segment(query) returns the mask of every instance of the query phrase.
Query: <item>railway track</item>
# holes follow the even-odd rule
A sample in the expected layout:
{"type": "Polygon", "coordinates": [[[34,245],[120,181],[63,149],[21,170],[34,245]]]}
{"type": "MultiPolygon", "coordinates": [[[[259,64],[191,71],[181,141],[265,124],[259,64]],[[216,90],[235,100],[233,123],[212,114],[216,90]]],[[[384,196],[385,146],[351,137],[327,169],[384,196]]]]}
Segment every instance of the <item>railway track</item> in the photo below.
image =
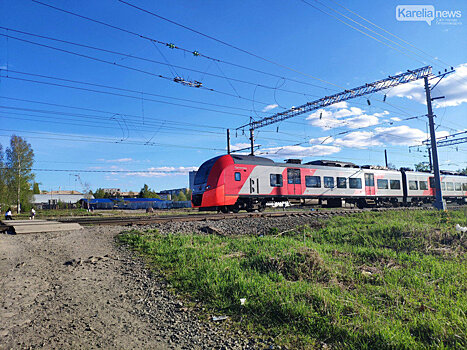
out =
{"type": "MultiPolygon", "coordinates": [[[[220,213],[207,213],[199,214],[179,215],[132,217],[93,217],[67,218],[59,219],[60,222],[73,223],[77,223],[81,225],[146,225],[156,223],[178,222],[199,221],[214,221],[247,218],[257,218],[261,217],[268,218],[293,217],[327,217],[339,215],[347,215],[366,212],[378,212],[404,210],[428,210],[432,207],[411,207],[407,208],[378,208],[356,209],[347,209],[343,208],[333,209],[318,209],[308,210],[261,212],[245,213],[230,213],[226,214],[220,213]]],[[[457,209],[461,207],[449,207],[449,209],[457,209]]]]}

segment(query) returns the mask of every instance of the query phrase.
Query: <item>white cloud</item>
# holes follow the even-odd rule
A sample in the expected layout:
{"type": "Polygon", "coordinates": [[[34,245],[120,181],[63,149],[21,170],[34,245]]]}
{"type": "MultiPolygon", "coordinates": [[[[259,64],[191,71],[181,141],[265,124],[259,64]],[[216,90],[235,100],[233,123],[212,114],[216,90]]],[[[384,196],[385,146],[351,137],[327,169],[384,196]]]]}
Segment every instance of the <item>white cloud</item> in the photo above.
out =
{"type": "Polygon", "coordinates": [[[134,160],[131,158],[127,158],[111,159],[107,159],[99,158],[101,159],[97,159],[97,161],[109,163],[118,163],[131,162],[134,160]]]}
{"type": "Polygon", "coordinates": [[[392,127],[384,128],[375,128],[374,133],[374,138],[378,141],[383,144],[402,145],[413,145],[419,143],[427,138],[426,133],[419,129],[413,128],[408,127],[410,126],[403,125],[401,126],[392,127]]]}
{"type": "MultiPolygon", "coordinates": [[[[454,106],[459,105],[463,103],[467,103],[467,62],[456,67],[454,72],[442,79],[433,91],[433,97],[440,96],[445,96],[444,99],[435,100],[433,103],[435,108],[454,106]]],[[[418,80],[411,83],[400,85],[389,90],[386,96],[391,97],[395,96],[416,101],[423,104],[426,104],[426,99],[423,80],[418,80]]],[[[432,86],[437,80],[432,80],[431,82],[432,86]]]]}
{"type": "Polygon", "coordinates": [[[328,130],[339,127],[346,127],[351,129],[355,129],[375,125],[379,123],[379,117],[388,114],[387,112],[371,114],[372,115],[365,114],[362,109],[356,107],[352,107],[348,109],[328,110],[320,109],[309,115],[306,119],[309,120],[311,125],[318,127],[324,130],[328,130]]]}
{"type": "Polygon", "coordinates": [[[346,101],[342,101],[342,102],[335,103],[331,105],[330,104],[330,108],[340,109],[341,108],[346,108],[348,107],[348,103],[346,101]]]}
{"type": "Polygon", "coordinates": [[[334,141],[334,145],[339,146],[353,148],[358,148],[362,149],[367,148],[373,146],[378,146],[382,144],[378,140],[374,139],[374,133],[371,131],[357,131],[348,134],[343,137],[338,139],[334,141]]]}
{"type": "Polygon", "coordinates": [[[267,112],[274,109],[278,107],[278,105],[276,104],[272,104],[265,106],[262,110],[262,112],[267,112]]]}
{"type": "MultiPolygon", "coordinates": [[[[358,131],[350,133],[341,138],[337,139],[333,142],[333,145],[344,147],[364,149],[369,147],[382,146],[386,144],[401,146],[407,146],[419,144],[423,141],[428,139],[430,136],[420,129],[412,128],[406,125],[390,127],[382,127],[376,128],[372,131],[358,131]]],[[[449,133],[445,131],[441,131],[436,133],[437,138],[449,135],[449,133]]]]}
{"type": "Polygon", "coordinates": [[[231,146],[231,150],[233,151],[237,151],[237,150],[245,148],[249,148],[251,146],[250,143],[235,143],[237,144],[232,144],[231,146]]]}
{"type": "Polygon", "coordinates": [[[392,117],[391,119],[392,121],[396,121],[397,122],[403,120],[401,118],[397,117],[392,117]]]}
{"type": "Polygon", "coordinates": [[[307,146],[293,145],[288,146],[267,148],[261,151],[262,154],[266,154],[272,158],[285,157],[297,157],[299,158],[317,156],[322,156],[337,153],[342,149],[336,146],[322,145],[307,146]]]}

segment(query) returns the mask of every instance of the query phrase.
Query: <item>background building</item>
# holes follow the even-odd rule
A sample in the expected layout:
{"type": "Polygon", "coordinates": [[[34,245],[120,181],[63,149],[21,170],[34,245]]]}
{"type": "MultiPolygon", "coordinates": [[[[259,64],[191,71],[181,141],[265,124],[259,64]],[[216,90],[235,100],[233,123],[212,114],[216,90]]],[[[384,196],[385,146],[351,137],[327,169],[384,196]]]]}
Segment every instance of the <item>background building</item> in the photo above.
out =
{"type": "Polygon", "coordinates": [[[197,171],[190,171],[189,174],[189,189],[192,190],[193,190],[194,186],[194,181],[197,171]]]}

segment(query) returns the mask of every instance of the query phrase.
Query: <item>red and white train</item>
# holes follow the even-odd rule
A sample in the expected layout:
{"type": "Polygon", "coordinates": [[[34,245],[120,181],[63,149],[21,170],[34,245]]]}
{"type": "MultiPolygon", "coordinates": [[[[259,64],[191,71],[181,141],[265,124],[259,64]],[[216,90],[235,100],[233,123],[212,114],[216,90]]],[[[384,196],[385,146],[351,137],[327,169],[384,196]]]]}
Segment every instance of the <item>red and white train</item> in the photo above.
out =
{"type": "MultiPolygon", "coordinates": [[[[359,167],[351,163],[328,161],[315,161],[303,164],[298,160],[289,160],[284,163],[278,163],[263,157],[230,154],[212,158],[201,165],[195,177],[192,195],[192,205],[203,210],[216,210],[224,212],[244,210],[251,211],[264,209],[267,203],[288,201],[305,202],[312,199],[329,206],[341,206],[343,202],[355,204],[360,208],[370,206],[406,206],[434,202],[434,178],[432,174],[421,172],[389,170],[367,166],[359,167]]],[[[467,175],[441,174],[443,198],[448,202],[467,204],[467,175]]]]}

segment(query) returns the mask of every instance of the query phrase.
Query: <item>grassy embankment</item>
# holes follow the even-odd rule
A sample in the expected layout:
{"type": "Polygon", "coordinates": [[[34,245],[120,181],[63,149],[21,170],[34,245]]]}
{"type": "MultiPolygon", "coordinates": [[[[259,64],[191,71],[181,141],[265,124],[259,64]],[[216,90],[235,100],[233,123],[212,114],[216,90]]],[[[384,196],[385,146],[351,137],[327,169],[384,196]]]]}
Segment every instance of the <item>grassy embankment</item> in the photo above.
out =
{"type": "Polygon", "coordinates": [[[120,236],[120,240],[128,244],[147,258],[149,263],[161,270],[176,289],[190,298],[200,300],[215,313],[228,315],[253,333],[259,332],[275,338],[276,342],[295,348],[316,348],[325,344],[335,348],[411,349],[436,347],[443,348],[467,348],[467,266],[466,261],[467,235],[455,232],[455,224],[467,225],[466,213],[459,211],[444,213],[407,211],[403,212],[369,213],[329,219],[318,229],[298,228],[292,232],[281,233],[272,228],[271,234],[263,237],[170,234],[162,235],[149,231],[144,232],[130,231],[120,236]],[[240,306],[240,298],[246,298],[245,306],[240,306]]]}

